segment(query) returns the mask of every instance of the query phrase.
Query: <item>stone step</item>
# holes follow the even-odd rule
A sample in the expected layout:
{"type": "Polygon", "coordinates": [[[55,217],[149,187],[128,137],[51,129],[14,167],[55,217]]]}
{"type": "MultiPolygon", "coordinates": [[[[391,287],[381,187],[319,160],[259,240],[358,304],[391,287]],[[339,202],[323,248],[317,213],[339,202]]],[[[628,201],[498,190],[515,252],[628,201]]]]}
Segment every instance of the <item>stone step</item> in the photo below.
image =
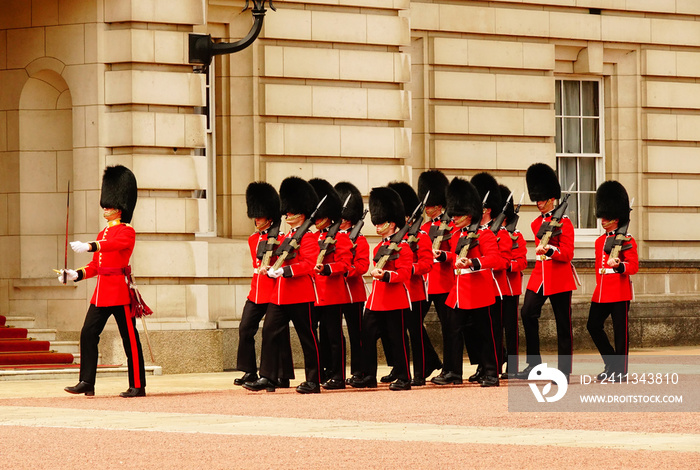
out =
{"type": "Polygon", "coordinates": [[[79,356],[79,341],[50,341],[50,349],[62,353],[70,353],[75,356],[79,356]]]}
{"type": "Polygon", "coordinates": [[[6,325],[18,328],[25,328],[29,329],[34,328],[35,322],[35,317],[13,316],[7,316],[6,319],[6,325]]]}
{"type": "MultiPolygon", "coordinates": [[[[64,367],[66,368],[46,369],[0,369],[0,381],[21,380],[56,379],[69,380],[77,380],[79,371],[79,367],[64,367]]],[[[104,377],[128,377],[128,368],[125,366],[100,366],[97,370],[97,378],[104,377]]],[[[162,375],[162,368],[159,366],[145,366],[146,375],[162,375]]]]}
{"type": "Polygon", "coordinates": [[[55,341],[56,337],[57,329],[29,329],[27,335],[28,337],[36,340],[51,341],[51,342],[55,341]]]}

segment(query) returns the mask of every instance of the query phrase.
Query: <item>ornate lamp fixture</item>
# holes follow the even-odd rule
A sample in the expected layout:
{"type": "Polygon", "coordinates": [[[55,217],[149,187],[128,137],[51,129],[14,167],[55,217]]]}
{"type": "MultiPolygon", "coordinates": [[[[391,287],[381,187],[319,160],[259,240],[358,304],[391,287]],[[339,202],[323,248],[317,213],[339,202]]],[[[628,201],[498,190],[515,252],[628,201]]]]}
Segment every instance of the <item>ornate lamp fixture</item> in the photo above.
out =
{"type": "MultiPolygon", "coordinates": [[[[254,23],[248,34],[242,39],[233,43],[214,43],[211,38],[211,35],[206,35],[189,33],[189,62],[192,64],[201,64],[206,67],[210,64],[213,56],[234,53],[244,49],[254,42],[262,29],[264,17],[266,12],[265,6],[265,2],[269,2],[269,6],[274,12],[277,9],[272,5],[272,0],[252,0],[253,4],[252,12],[254,19],[254,23]]],[[[245,8],[241,11],[246,11],[249,7],[250,0],[246,0],[245,8]]]]}

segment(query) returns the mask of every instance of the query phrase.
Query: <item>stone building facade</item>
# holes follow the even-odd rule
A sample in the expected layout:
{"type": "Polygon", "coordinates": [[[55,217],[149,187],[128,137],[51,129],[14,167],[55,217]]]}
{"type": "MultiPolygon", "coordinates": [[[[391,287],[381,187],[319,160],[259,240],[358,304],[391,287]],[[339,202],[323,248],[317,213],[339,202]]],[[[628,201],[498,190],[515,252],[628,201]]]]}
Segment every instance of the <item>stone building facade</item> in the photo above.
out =
{"type": "MultiPolygon", "coordinates": [[[[250,265],[246,238],[253,229],[245,214],[244,190],[249,182],[264,179],[277,186],[286,175],[353,181],[363,193],[393,180],[413,181],[426,168],[440,168],[449,176],[489,171],[514,191],[516,201],[525,190],[524,173],[531,162],[543,161],[558,169],[564,187],[575,181],[570,214],[577,227],[576,257],[583,283],[575,294],[581,319],[594,284],[591,264],[593,240],[600,231],[592,214],[594,188],[606,179],[619,179],[635,199],[631,230],[639,244],[643,267],[635,282],[639,319],[632,332],[644,344],[693,342],[700,336],[695,295],[698,283],[700,210],[700,2],[693,0],[506,0],[494,1],[390,0],[274,0],[277,11],[268,10],[260,37],[247,50],[215,58],[210,68],[190,65],[188,47],[190,33],[205,33],[220,41],[235,41],[246,35],[253,21],[242,0],[0,0],[0,315],[33,316],[40,327],[56,329],[63,338],[76,337],[95,283],[90,281],[67,287],[58,285],[51,269],[63,266],[67,182],[71,182],[70,239],[90,240],[103,227],[99,207],[101,173],[106,165],[122,163],[135,172],[141,189],[133,223],[139,235],[132,262],[143,295],[156,313],[148,320],[155,351],[166,371],[218,370],[233,367],[235,328],[249,287],[250,265]]],[[[520,219],[529,223],[536,211],[526,195],[520,219]]],[[[88,255],[69,255],[69,267],[87,263],[88,255]]],[[[374,233],[368,220],[365,233],[374,233]]]]}

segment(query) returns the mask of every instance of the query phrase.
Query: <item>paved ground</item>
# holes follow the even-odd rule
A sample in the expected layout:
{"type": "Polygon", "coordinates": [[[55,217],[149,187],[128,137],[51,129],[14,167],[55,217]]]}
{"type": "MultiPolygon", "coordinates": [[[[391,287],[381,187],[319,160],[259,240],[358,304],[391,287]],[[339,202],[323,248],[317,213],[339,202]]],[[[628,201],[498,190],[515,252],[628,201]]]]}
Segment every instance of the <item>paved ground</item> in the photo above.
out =
{"type": "MultiPolygon", "coordinates": [[[[441,387],[430,385],[405,392],[391,392],[385,384],[374,390],[347,389],[303,397],[292,389],[253,393],[231,384],[239,371],[213,374],[149,376],[148,397],[122,400],[117,394],[126,388],[126,377],[98,378],[96,397],[72,396],[64,393],[65,379],[0,382],[0,468],[22,469],[27,468],[171,469],[208,468],[409,468],[700,468],[700,412],[583,413],[508,412],[508,388],[528,386],[522,381],[503,382],[500,388],[486,389],[471,385],[441,387]]],[[[700,355],[700,349],[679,348],[636,352],[640,354],[700,355]]],[[[465,374],[474,369],[465,365],[465,374]]]]}

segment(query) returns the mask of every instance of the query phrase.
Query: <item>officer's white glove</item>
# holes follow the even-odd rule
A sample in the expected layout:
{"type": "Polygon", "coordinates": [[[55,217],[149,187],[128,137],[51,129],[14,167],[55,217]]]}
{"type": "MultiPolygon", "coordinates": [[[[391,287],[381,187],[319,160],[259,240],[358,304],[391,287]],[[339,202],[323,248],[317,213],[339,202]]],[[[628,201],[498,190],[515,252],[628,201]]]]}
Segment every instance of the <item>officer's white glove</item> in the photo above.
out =
{"type": "Polygon", "coordinates": [[[89,251],[90,245],[87,243],[82,242],[78,241],[69,242],[72,249],[75,253],[85,253],[89,251]]]}
{"type": "Polygon", "coordinates": [[[284,271],[284,269],[283,268],[279,268],[275,270],[274,271],[271,267],[269,270],[268,268],[267,275],[271,278],[277,278],[283,275],[284,271]]]}
{"type": "Polygon", "coordinates": [[[73,281],[77,280],[78,276],[78,274],[75,270],[69,269],[64,269],[66,270],[61,269],[58,275],[58,280],[60,283],[64,283],[64,272],[65,274],[65,281],[73,281]]]}

